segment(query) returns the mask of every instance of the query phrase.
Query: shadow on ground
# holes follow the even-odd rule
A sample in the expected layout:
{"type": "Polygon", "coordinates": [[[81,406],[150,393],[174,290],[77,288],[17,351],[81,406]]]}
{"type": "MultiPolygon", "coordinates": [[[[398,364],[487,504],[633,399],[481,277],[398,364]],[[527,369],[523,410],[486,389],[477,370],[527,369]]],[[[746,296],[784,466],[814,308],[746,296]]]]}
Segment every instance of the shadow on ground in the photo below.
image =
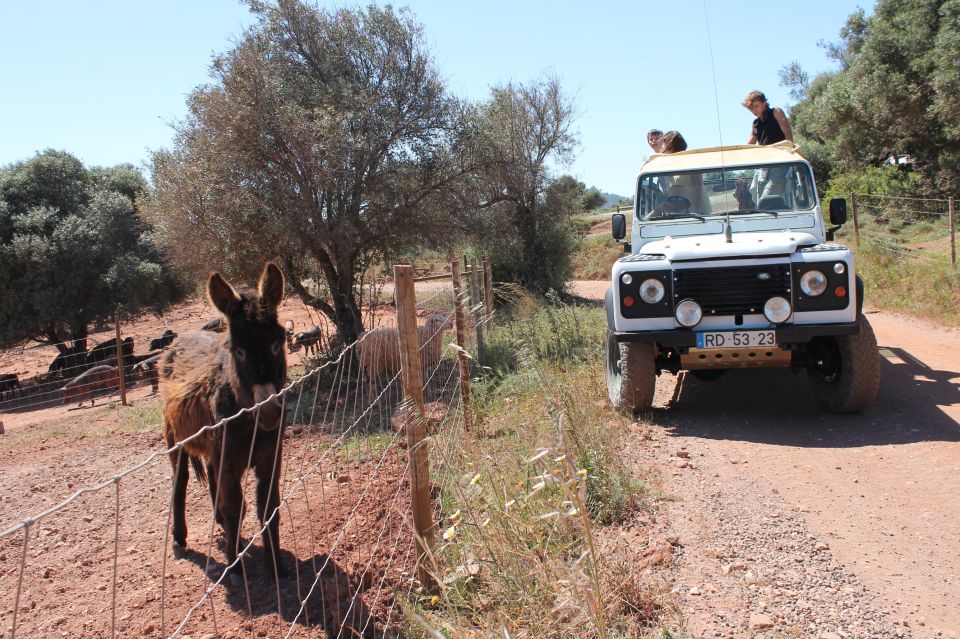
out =
{"type": "Polygon", "coordinates": [[[816,405],[805,373],[779,369],[729,370],[714,382],[700,382],[691,375],[679,375],[674,400],[666,407],[654,411],[653,420],[674,434],[712,439],[731,439],[792,446],[833,448],[889,445],[931,441],[960,441],[960,426],[943,408],[960,406],[960,372],[935,370],[902,349],[881,346],[882,362],[881,387],[875,404],[862,415],[836,415],[825,412],[816,405]]]}
{"type": "MultiPolygon", "coordinates": [[[[360,575],[350,574],[328,555],[318,554],[306,560],[297,560],[291,553],[283,551],[283,562],[289,574],[276,581],[264,565],[262,549],[255,546],[244,563],[247,580],[225,578],[221,585],[225,590],[225,601],[236,611],[256,618],[276,614],[286,623],[314,629],[322,629],[327,637],[353,637],[375,639],[403,639],[404,635],[391,620],[377,618],[366,604],[364,595],[381,585],[380,576],[367,572],[360,575]]],[[[202,571],[208,567],[207,554],[188,549],[179,554],[179,558],[192,562],[202,571]]],[[[212,583],[221,578],[225,565],[212,557],[209,561],[209,575],[212,583]]],[[[385,608],[393,604],[392,589],[386,589],[373,597],[379,597],[377,608],[385,608]]]]}

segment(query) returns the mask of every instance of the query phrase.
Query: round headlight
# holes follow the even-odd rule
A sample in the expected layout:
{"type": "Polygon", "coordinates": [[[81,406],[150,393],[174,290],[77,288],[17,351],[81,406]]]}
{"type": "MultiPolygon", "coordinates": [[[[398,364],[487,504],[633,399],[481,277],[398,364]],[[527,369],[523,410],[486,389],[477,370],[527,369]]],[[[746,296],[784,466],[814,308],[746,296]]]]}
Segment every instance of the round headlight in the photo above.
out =
{"type": "Polygon", "coordinates": [[[842,274],[845,272],[846,268],[845,264],[842,262],[837,262],[839,263],[835,263],[833,269],[836,274],[842,274]]]}
{"type": "Polygon", "coordinates": [[[663,299],[665,292],[665,288],[663,284],[659,279],[654,278],[650,278],[643,281],[640,287],[640,296],[643,301],[649,304],[654,304],[659,302],[663,299]]]}
{"type": "Polygon", "coordinates": [[[792,313],[792,308],[788,300],[782,297],[777,296],[769,299],[764,306],[764,315],[771,323],[779,324],[784,322],[789,319],[792,313]]]}
{"type": "Polygon", "coordinates": [[[626,273],[622,275],[621,280],[623,284],[628,285],[632,283],[632,276],[628,273],[626,273]]]}
{"type": "Polygon", "coordinates": [[[813,297],[821,295],[827,289],[827,279],[824,273],[818,270],[810,270],[803,274],[800,281],[800,289],[807,295],[813,297]]]}
{"type": "Polygon", "coordinates": [[[702,309],[695,301],[688,299],[679,303],[676,308],[675,316],[678,322],[685,327],[692,327],[697,325],[702,319],[702,309]]]}

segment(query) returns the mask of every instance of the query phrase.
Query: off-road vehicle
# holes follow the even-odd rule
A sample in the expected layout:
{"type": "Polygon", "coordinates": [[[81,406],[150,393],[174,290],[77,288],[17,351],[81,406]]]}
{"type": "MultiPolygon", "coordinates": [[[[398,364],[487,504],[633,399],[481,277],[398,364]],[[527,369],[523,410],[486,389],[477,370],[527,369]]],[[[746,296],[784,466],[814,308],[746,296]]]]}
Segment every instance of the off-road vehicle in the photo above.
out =
{"type": "MultiPolygon", "coordinates": [[[[846,220],[846,200],[832,198],[829,209],[830,228],[825,226],[811,168],[793,144],[786,142],[768,146],[737,146],[652,155],[638,174],[630,243],[624,242],[627,255],[614,263],[605,302],[607,318],[606,377],[611,402],[622,412],[636,413],[651,408],[657,376],[663,371],[686,371],[701,380],[715,380],[725,369],[777,367],[806,371],[814,396],[826,409],[841,413],[861,412],[872,404],[879,386],[880,360],[873,330],[862,313],[863,283],[856,272],[853,252],[834,240],[834,234],[846,220]]],[[[613,215],[613,237],[622,243],[627,233],[624,214],[613,215]]]]}

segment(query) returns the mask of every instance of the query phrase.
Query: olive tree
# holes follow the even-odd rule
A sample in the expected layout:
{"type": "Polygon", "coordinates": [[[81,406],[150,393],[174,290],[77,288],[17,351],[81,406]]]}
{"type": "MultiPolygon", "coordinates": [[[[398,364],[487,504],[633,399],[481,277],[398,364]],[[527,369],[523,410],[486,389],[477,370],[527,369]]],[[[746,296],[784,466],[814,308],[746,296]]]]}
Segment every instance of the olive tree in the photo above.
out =
{"type": "Polygon", "coordinates": [[[164,265],[164,257],[155,247],[150,226],[140,217],[136,203],[147,187],[143,176],[130,165],[89,169],[69,153],[48,150],[30,159],[0,169],[0,348],[31,339],[57,346],[63,354],[85,351],[89,325],[110,319],[117,308],[130,315],[146,308],[158,310],[183,295],[178,281],[164,265]]]}
{"type": "MultiPolygon", "coordinates": [[[[517,282],[536,292],[544,293],[551,289],[562,289],[571,271],[570,257],[577,241],[568,217],[555,215],[545,203],[549,188],[554,181],[551,167],[572,161],[577,139],[572,129],[574,110],[572,100],[565,94],[558,78],[547,76],[539,80],[526,83],[510,83],[492,89],[490,99],[476,110],[476,129],[482,141],[478,146],[484,158],[482,164],[481,199],[490,209],[485,222],[490,228],[481,242],[490,254],[498,279],[517,282]]],[[[557,190],[563,190],[564,180],[557,190]]]]}
{"type": "Polygon", "coordinates": [[[153,157],[154,196],[148,206],[173,260],[187,269],[206,270],[215,265],[240,274],[254,274],[267,256],[282,260],[290,287],[306,304],[324,313],[348,342],[363,332],[359,299],[362,273],[370,264],[393,251],[458,232],[456,209],[464,204],[460,182],[475,171],[477,158],[463,120],[464,107],[449,96],[425,46],[421,28],[406,11],[385,7],[327,10],[295,0],[278,0],[274,3],[249,2],[256,20],[230,51],[214,57],[211,82],[194,90],[188,99],[189,115],[177,125],[173,147],[153,157]]]}

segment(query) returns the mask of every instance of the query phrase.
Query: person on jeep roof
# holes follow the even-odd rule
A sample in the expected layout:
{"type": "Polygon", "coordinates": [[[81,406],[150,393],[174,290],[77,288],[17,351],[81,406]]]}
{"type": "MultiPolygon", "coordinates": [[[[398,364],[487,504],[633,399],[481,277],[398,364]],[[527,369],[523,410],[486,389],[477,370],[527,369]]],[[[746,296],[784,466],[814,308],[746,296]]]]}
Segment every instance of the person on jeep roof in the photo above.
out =
{"type": "Polygon", "coordinates": [[[793,141],[793,134],[787,117],[781,108],[772,108],[763,93],[759,91],[750,91],[742,103],[756,118],[753,122],[752,129],[748,144],[755,144],[764,145],[773,144],[785,140],[793,141]]]}
{"type": "Polygon", "coordinates": [[[663,136],[663,131],[656,129],[651,129],[647,134],[647,140],[648,144],[654,153],[659,153],[661,140],[663,136]]]}
{"type": "MultiPolygon", "coordinates": [[[[771,108],[763,92],[757,91],[751,91],[747,95],[742,104],[756,116],[753,122],[751,135],[747,144],[769,145],[786,140],[793,142],[793,134],[787,117],[781,108],[771,108]]],[[[780,195],[784,194],[786,169],[782,167],[773,167],[766,171],[758,171],[756,177],[758,181],[757,191],[763,193],[761,197],[780,195]]]]}

